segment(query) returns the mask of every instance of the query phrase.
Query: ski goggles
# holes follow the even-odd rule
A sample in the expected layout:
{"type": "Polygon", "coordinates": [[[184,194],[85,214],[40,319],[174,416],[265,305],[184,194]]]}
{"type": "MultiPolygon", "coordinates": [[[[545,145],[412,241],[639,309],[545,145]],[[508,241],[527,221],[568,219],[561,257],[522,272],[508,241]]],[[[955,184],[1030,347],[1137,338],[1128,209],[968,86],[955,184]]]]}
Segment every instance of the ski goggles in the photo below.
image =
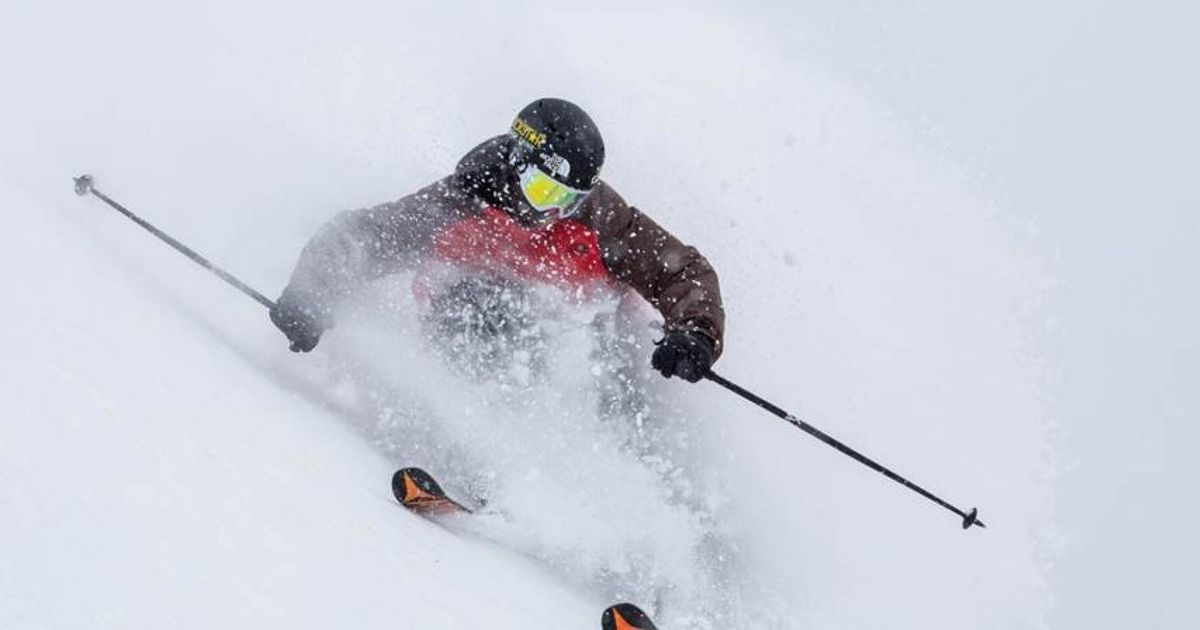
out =
{"type": "Polygon", "coordinates": [[[537,211],[543,213],[549,213],[557,209],[559,218],[570,216],[577,208],[579,203],[590,191],[572,188],[558,181],[534,165],[526,165],[518,172],[520,188],[526,201],[537,211]]]}

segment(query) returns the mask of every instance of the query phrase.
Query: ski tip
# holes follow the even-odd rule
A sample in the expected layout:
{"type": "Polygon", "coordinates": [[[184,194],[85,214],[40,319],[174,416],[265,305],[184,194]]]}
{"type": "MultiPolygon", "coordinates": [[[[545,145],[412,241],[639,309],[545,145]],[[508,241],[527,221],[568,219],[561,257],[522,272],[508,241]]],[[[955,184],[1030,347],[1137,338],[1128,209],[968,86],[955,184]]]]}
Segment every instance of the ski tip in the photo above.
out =
{"type": "Polygon", "coordinates": [[[395,471],[391,482],[393,495],[404,507],[423,515],[436,515],[452,513],[470,513],[471,510],[449,498],[434,478],[421,468],[409,467],[395,471]]]}
{"type": "Polygon", "coordinates": [[[84,196],[91,192],[93,185],[93,177],[88,174],[82,174],[77,177],[73,178],[75,184],[74,189],[77,195],[84,196]]]}
{"type": "Polygon", "coordinates": [[[403,504],[408,505],[423,498],[428,499],[441,499],[446,497],[445,493],[433,477],[421,468],[412,467],[398,469],[394,474],[392,480],[392,487],[393,493],[397,500],[403,504]]]}
{"type": "Polygon", "coordinates": [[[602,630],[658,630],[647,614],[635,605],[628,603],[619,603],[604,610],[601,622],[602,630]]]}

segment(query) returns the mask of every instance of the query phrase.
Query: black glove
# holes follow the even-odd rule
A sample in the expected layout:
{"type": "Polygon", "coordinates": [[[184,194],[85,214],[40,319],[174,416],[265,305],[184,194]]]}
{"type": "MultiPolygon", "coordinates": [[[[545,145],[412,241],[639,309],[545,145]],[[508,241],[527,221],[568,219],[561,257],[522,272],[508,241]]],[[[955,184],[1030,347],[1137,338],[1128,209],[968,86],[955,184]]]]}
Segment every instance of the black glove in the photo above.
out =
{"type": "Polygon", "coordinates": [[[271,320],[285,335],[291,343],[290,349],[294,352],[309,352],[315,348],[321,336],[327,327],[317,310],[286,290],[270,311],[271,320]]]}
{"type": "Polygon", "coordinates": [[[665,377],[677,376],[694,384],[707,374],[714,360],[715,348],[714,342],[702,333],[692,331],[684,332],[669,332],[663,340],[659,341],[651,359],[651,365],[665,377]]]}

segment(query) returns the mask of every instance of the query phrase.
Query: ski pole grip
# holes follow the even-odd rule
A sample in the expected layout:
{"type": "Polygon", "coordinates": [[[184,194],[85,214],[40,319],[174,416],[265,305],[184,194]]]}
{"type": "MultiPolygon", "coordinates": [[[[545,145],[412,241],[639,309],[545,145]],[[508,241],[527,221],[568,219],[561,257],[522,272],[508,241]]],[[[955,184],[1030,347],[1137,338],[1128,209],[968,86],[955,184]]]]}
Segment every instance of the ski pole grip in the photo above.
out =
{"type": "Polygon", "coordinates": [[[85,196],[91,192],[93,188],[93,177],[87,173],[74,178],[76,195],[85,196]]]}

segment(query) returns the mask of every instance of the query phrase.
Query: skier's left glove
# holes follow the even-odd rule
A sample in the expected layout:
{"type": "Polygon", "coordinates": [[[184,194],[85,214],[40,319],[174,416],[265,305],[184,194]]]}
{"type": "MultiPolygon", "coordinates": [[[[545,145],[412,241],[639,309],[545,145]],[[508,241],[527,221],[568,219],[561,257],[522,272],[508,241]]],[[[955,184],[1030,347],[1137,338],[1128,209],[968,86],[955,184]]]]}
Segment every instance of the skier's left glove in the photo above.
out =
{"type": "Polygon", "coordinates": [[[714,342],[702,333],[693,331],[677,331],[668,333],[657,345],[651,360],[652,367],[660,372],[665,377],[677,376],[692,383],[697,382],[706,375],[714,362],[715,348],[714,342]]]}

